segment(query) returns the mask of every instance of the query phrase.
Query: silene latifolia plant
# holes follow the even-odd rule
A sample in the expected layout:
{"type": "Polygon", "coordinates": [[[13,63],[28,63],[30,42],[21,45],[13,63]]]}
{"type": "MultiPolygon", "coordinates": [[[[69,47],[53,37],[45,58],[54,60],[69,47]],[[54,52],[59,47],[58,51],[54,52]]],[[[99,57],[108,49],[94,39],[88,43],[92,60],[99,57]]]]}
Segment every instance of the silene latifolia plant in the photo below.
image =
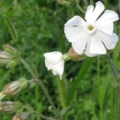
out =
{"type": "MultiPolygon", "coordinates": [[[[114,120],[119,120],[119,104],[118,100],[119,90],[120,70],[116,67],[114,63],[110,57],[110,50],[114,49],[118,41],[118,36],[114,31],[114,22],[118,20],[119,20],[118,14],[114,11],[110,10],[105,10],[105,8],[104,4],[100,1],[96,2],[95,5],[88,5],[87,1],[84,0],[83,2],[87,3],[86,10],[84,11],[77,0],[76,1],[76,6],[79,10],[85,14],[85,20],[78,15],[76,15],[71,18],[65,23],[64,28],[64,32],[67,39],[71,44],[71,48],[69,49],[67,53],[63,54],[59,51],[48,52],[44,54],[45,61],[45,65],[47,69],[52,71],[53,75],[55,75],[57,79],[60,99],[61,105],[61,110],[56,107],[52,99],[43,83],[39,77],[38,73],[36,69],[29,66],[21,56],[19,51],[13,47],[9,45],[3,45],[4,51],[0,51],[0,63],[6,65],[6,68],[10,68],[16,65],[17,65],[17,63],[21,62],[30,73],[32,76],[31,80],[27,80],[27,79],[22,77],[17,80],[14,80],[4,86],[0,93],[0,112],[5,113],[9,113],[14,114],[13,119],[14,120],[30,120],[30,118],[33,114],[38,116],[43,119],[48,120],[68,120],[68,115],[69,109],[73,109],[70,103],[71,102],[75,92],[74,87],[74,85],[69,89],[66,88],[67,84],[65,81],[63,74],[64,74],[64,66],[65,62],[69,60],[76,61],[80,61],[89,57],[99,56],[101,55],[105,55],[108,60],[108,62],[110,66],[111,72],[114,77],[115,82],[114,83],[115,91],[114,120]],[[27,104],[23,104],[22,102],[17,101],[11,102],[13,101],[4,101],[4,98],[16,96],[18,93],[19,95],[21,91],[23,92],[29,87],[33,87],[37,84],[39,84],[44,93],[48,100],[56,116],[46,116],[42,114],[37,111],[31,106],[27,104]]],[[[62,0],[58,0],[58,3],[69,6],[72,4],[72,1],[62,0]]],[[[101,117],[100,120],[104,120],[101,117]]],[[[94,119],[97,120],[99,119],[94,119]]]]}

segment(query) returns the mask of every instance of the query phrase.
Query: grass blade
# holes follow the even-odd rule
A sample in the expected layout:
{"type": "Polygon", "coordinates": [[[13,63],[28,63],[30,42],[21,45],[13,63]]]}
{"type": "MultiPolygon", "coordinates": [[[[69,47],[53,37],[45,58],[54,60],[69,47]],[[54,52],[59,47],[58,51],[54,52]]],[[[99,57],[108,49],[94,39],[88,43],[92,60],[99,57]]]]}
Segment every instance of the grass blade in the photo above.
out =
{"type": "Polygon", "coordinates": [[[67,104],[69,105],[70,104],[72,100],[78,85],[79,84],[81,80],[84,76],[86,73],[94,58],[87,58],[87,59],[83,64],[78,74],[76,79],[72,84],[72,86],[70,90],[69,91],[67,98],[67,104]]]}
{"type": "Polygon", "coordinates": [[[8,16],[4,15],[4,17],[6,21],[9,31],[13,40],[17,40],[18,39],[18,35],[15,27],[11,20],[8,16]]]}

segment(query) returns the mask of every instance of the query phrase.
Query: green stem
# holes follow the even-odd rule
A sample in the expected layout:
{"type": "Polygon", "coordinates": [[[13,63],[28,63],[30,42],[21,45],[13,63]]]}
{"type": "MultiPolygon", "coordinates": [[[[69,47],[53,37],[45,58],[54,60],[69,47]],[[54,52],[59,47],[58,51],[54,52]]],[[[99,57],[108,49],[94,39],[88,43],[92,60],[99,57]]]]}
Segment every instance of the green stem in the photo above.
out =
{"type": "Polygon", "coordinates": [[[66,94],[65,81],[63,80],[61,80],[60,81],[59,76],[57,76],[58,80],[57,78],[58,84],[59,93],[61,102],[61,104],[63,109],[67,107],[66,102],[66,94]]]}
{"type": "Polygon", "coordinates": [[[112,120],[113,120],[114,116],[114,90],[113,86],[110,86],[110,94],[111,92],[110,97],[110,115],[109,119],[112,120]]]}
{"type": "Polygon", "coordinates": [[[97,58],[97,75],[99,84],[98,82],[99,87],[98,85],[99,91],[100,92],[102,99],[101,97],[102,101],[101,99],[99,103],[100,109],[100,120],[103,120],[103,90],[101,81],[100,76],[100,64],[99,55],[97,58]]]}
{"type": "Polygon", "coordinates": [[[35,81],[36,82],[40,85],[43,91],[48,99],[48,100],[53,108],[59,120],[61,119],[61,118],[52,100],[44,85],[41,80],[37,77],[29,66],[24,60],[25,59],[20,58],[20,60],[28,71],[30,72],[33,77],[35,81]]]}
{"type": "Polygon", "coordinates": [[[100,103],[100,120],[103,120],[103,86],[100,85],[100,91],[102,96],[100,97],[102,97],[102,101],[100,103]]]}
{"type": "Polygon", "coordinates": [[[87,7],[89,5],[87,1],[88,0],[83,0],[84,3],[87,7]]]}
{"type": "MultiPolygon", "coordinates": [[[[35,97],[35,101],[36,111],[39,111],[41,114],[41,102],[40,104],[39,102],[39,99],[40,95],[38,91],[39,85],[36,85],[35,88],[35,94],[36,92],[35,97]],[[38,102],[39,104],[39,106],[38,107],[38,102]]],[[[41,120],[42,119],[38,116],[37,115],[37,120],[41,120]]]]}
{"type": "Polygon", "coordinates": [[[47,117],[35,111],[30,112],[33,114],[36,114],[42,118],[46,120],[55,120],[57,119],[47,117]]]}
{"type": "Polygon", "coordinates": [[[108,0],[105,0],[105,6],[107,9],[108,6],[108,2],[109,4],[108,0]]]}
{"type": "MultiPolygon", "coordinates": [[[[114,116],[115,120],[118,120],[119,118],[118,113],[119,115],[118,110],[119,112],[119,99],[118,101],[119,97],[119,88],[117,87],[115,87],[115,115],[114,116]]],[[[108,61],[113,74],[115,78],[115,82],[117,82],[117,77],[113,68],[112,65],[110,58],[110,56],[111,55],[107,54],[108,61]]]]}
{"type": "Polygon", "coordinates": [[[79,4],[79,0],[76,0],[76,4],[79,10],[84,14],[85,14],[85,12],[81,7],[79,4]]]}
{"type": "Polygon", "coordinates": [[[115,90],[115,120],[118,120],[119,118],[118,114],[119,116],[119,87],[116,87],[115,90]]]}

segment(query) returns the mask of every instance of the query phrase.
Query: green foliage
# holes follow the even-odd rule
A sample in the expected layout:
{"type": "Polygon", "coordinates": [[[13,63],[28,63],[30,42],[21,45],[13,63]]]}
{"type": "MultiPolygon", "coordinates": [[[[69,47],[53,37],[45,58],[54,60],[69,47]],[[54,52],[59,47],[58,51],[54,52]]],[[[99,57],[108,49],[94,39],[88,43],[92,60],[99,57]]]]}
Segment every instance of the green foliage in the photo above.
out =
{"type": "MultiPolygon", "coordinates": [[[[9,44],[18,49],[25,60],[38,71],[39,79],[40,77],[48,90],[57,108],[62,111],[61,104],[60,106],[57,87],[57,82],[51,72],[46,70],[44,63],[44,59],[43,55],[45,52],[56,51],[60,51],[63,53],[67,52],[71,45],[67,41],[64,34],[64,24],[72,17],[75,15],[85,16],[78,9],[75,4],[70,4],[70,6],[63,6],[59,4],[56,0],[27,0],[29,1],[21,0],[0,0],[0,45],[1,43],[0,49],[2,49],[2,45],[9,44]]],[[[104,56],[99,57],[99,62],[96,58],[88,58],[84,63],[84,60],[79,62],[68,61],[65,65],[65,72],[68,91],[68,104],[72,107],[63,110],[63,115],[67,110],[68,118],[70,120],[113,120],[114,112],[114,90],[112,84],[113,79],[110,73],[108,66],[107,60],[108,59],[104,56]]],[[[3,100],[9,100],[14,101],[18,100],[24,103],[30,104],[34,109],[47,116],[55,117],[55,116],[48,101],[40,87],[37,85],[30,89],[26,89],[17,96],[10,98],[6,98],[3,100]]],[[[7,69],[1,65],[0,74],[0,90],[2,90],[3,86],[12,81],[17,80],[22,77],[27,79],[31,79],[31,76],[22,65],[20,62],[17,66],[11,69],[7,69]]],[[[105,0],[103,1],[108,9],[116,10],[119,15],[120,11],[119,6],[120,1],[105,0]]],[[[120,67],[120,41],[112,54],[113,61],[120,67]]],[[[3,120],[11,120],[13,115],[0,114],[0,118],[3,120]]],[[[120,37],[120,26],[119,21],[115,23],[116,28],[115,31],[120,37]]],[[[29,120],[42,120],[41,118],[33,115],[29,120]]],[[[80,2],[82,8],[86,8],[84,4],[80,2]]]]}
{"type": "Polygon", "coordinates": [[[75,80],[72,84],[73,84],[71,87],[71,88],[68,94],[67,102],[68,106],[72,100],[72,98],[73,98],[76,91],[77,87],[80,82],[80,81],[85,75],[91,64],[93,60],[93,58],[88,58],[82,66],[78,74],[76,79],[75,80]]]}

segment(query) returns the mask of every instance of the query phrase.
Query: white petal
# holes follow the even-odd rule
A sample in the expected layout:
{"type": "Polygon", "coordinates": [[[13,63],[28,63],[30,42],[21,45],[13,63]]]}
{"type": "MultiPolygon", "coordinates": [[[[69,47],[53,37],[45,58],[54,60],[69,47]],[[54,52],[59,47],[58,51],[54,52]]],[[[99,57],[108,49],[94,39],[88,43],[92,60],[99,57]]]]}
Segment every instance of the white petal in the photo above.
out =
{"type": "Polygon", "coordinates": [[[51,69],[53,65],[52,63],[51,65],[51,62],[45,59],[45,65],[49,71],[51,69]]]}
{"type": "Polygon", "coordinates": [[[97,22],[101,21],[99,22],[104,21],[111,21],[111,22],[115,21],[119,19],[118,15],[115,11],[107,10],[106,10],[98,20],[97,22]]]}
{"type": "Polygon", "coordinates": [[[72,27],[81,26],[85,26],[83,25],[87,23],[79,16],[75,16],[69,20],[65,25],[65,27],[72,27]]]}
{"type": "Polygon", "coordinates": [[[86,56],[92,57],[97,56],[100,54],[96,54],[90,53],[88,49],[86,51],[86,56]]]}
{"type": "Polygon", "coordinates": [[[56,65],[52,67],[52,71],[55,76],[57,74],[61,77],[64,71],[64,61],[62,59],[59,61],[60,62],[56,64],[56,65]]]}
{"type": "Polygon", "coordinates": [[[79,54],[82,54],[83,50],[84,50],[87,43],[89,41],[90,35],[85,32],[83,32],[83,33],[78,36],[78,37],[72,44],[73,49],[79,54]]]}
{"type": "Polygon", "coordinates": [[[49,71],[52,67],[53,66],[58,63],[62,56],[62,53],[60,52],[54,51],[56,52],[52,52],[46,53],[44,54],[45,58],[45,65],[48,69],[49,71]]]}
{"type": "Polygon", "coordinates": [[[96,25],[96,29],[103,32],[108,34],[112,34],[113,33],[114,25],[113,27],[113,22],[109,21],[106,21],[101,20],[97,21],[95,25],[96,25]]]}
{"type": "Polygon", "coordinates": [[[57,75],[57,72],[52,70],[53,75],[57,75]]]}
{"type": "Polygon", "coordinates": [[[102,42],[99,36],[95,33],[96,34],[93,34],[91,39],[90,46],[90,51],[88,51],[92,54],[106,54],[106,50],[105,47],[102,42]]]}
{"type": "Polygon", "coordinates": [[[93,12],[93,16],[92,17],[94,18],[95,22],[96,20],[104,10],[105,7],[104,6],[102,2],[98,1],[96,4],[96,6],[93,12]]]}
{"type": "Polygon", "coordinates": [[[91,38],[90,38],[89,42],[88,42],[85,54],[90,57],[93,57],[99,55],[97,54],[90,53],[90,50],[91,38]]]}
{"type": "Polygon", "coordinates": [[[54,64],[56,64],[62,56],[62,53],[60,52],[54,51],[56,52],[52,52],[46,53],[44,55],[46,60],[54,64]]]}
{"type": "Polygon", "coordinates": [[[118,16],[118,14],[116,12],[108,10],[106,10],[102,16],[97,20],[95,25],[96,25],[97,30],[99,30],[106,33],[111,35],[113,33],[114,25],[113,27],[113,22],[119,19],[118,16]]]}
{"type": "Polygon", "coordinates": [[[93,11],[93,6],[88,6],[88,9],[86,14],[86,19],[88,23],[91,23],[91,24],[95,22],[102,12],[104,11],[104,6],[102,2],[99,1],[96,3],[96,7],[95,8],[94,11],[93,11]],[[93,11],[93,12],[92,11],[93,11]]]}
{"type": "Polygon", "coordinates": [[[86,21],[91,23],[91,17],[93,12],[94,6],[93,5],[89,5],[87,8],[86,14],[85,17],[86,21]]]}
{"type": "Polygon", "coordinates": [[[118,41],[118,36],[114,33],[111,35],[106,34],[102,32],[97,32],[97,33],[101,39],[104,44],[105,44],[106,48],[110,50],[114,48],[118,41]]]}
{"type": "Polygon", "coordinates": [[[69,42],[72,42],[77,38],[75,37],[81,33],[82,30],[83,32],[83,28],[86,24],[86,23],[82,18],[78,16],[74,16],[73,18],[68,21],[65,25],[64,30],[66,37],[67,38],[69,42]]]}
{"type": "Polygon", "coordinates": [[[67,38],[69,42],[71,42],[75,41],[79,34],[82,34],[80,33],[84,30],[78,27],[75,28],[73,27],[74,28],[70,27],[72,28],[65,27],[65,30],[64,30],[66,38],[67,38]]]}

